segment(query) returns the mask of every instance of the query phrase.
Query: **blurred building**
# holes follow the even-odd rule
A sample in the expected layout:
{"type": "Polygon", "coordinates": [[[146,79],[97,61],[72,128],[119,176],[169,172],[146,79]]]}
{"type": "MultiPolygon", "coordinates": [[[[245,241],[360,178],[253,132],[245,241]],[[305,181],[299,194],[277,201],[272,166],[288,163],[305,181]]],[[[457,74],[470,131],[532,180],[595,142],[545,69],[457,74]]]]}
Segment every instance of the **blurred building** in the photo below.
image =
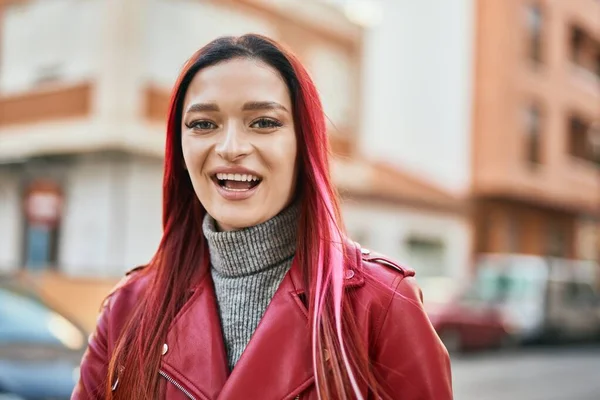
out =
{"type": "MultiPolygon", "coordinates": [[[[469,251],[474,257],[480,253],[518,253],[579,259],[598,259],[598,219],[600,208],[599,130],[593,126],[600,121],[600,2],[593,0],[554,1],[548,0],[440,0],[436,1],[379,1],[384,18],[365,33],[363,98],[366,98],[360,146],[369,154],[376,154],[431,185],[442,188],[462,200],[469,213],[469,251]]],[[[437,224],[432,232],[454,238],[455,252],[464,228],[454,213],[452,227],[437,224]]]]}
{"type": "Polygon", "coordinates": [[[472,250],[472,227],[469,208],[470,172],[471,64],[474,56],[471,43],[474,37],[472,23],[473,1],[401,1],[345,1],[342,5],[352,15],[360,13],[352,11],[362,8],[363,15],[371,15],[363,40],[363,79],[361,86],[362,111],[361,130],[357,146],[364,155],[377,159],[379,163],[403,172],[392,175],[381,170],[374,173],[373,184],[385,187],[387,192],[396,192],[396,201],[384,201],[379,190],[377,195],[364,199],[358,207],[350,209],[346,219],[362,228],[355,227],[369,245],[414,267],[421,278],[428,276],[463,277],[469,272],[472,250]],[[369,6],[379,8],[379,12],[363,12],[369,6]]]}
{"type": "Polygon", "coordinates": [[[592,127],[600,109],[598,53],[600,4],[594,0],[455,0],[451,1],[302,0],[0,0],[0,270],[31,269],[56,270],[67,276],[113,277],[151,258],[160,238],[162,160],[165,118],[170,88],[187,57],[210,40],[224,34],[262,33],[288,44],[309,68],[323,99],[336,158],[333,167],[334,178],[343,197],[343,210],[350,235],[365,246],[386,253],[416,268],[420,276],[462,277],[468,274],[473,256],[481,252],[511,252],[558,255],[574,258],[595,258],[598,251],[596,230],[600,205],[600,173],[593,162],[596,158],[592,127]]]}
{"type": "Polygon", "coordinates": [[[182,64],[196,49],[219,35],[260,32],[286,43],[300,56],[316,81],[328,116],[330,133],[335,154],[334,175],[345,201],[344,208],[351,235],[364,244],[422,266],[424,273],[435,275],[448,273],[448,254],[458,268],[464,264],[466,235],[459,236],[459,247],[445,241],[455,235],[455,213],[463,208],[452,195],[389,164],[379,162],[377,153],[365,158],[359,138],[363,104],[369,101],[361,95],[363,22],[368,8],[347,7],[343,2],[300,1],[270,2],[246,0],[216,1],[177,1],[15,0],[0,2],[1,33],[0,92],[0,269],[54,269],[69,276],[112,277],[150,258],[160,238],[162,156],[169,91],[182,64]]]}
{"type": "Polygon", "coordinates": [[[0,64],[0,269],[11,270],[26,266],[30,269],[54,268],[70,276],[120,276],[124,270],[149,260],[155,250],[161,235],[161,195],[165,116],[170,89],[183,63],[194,51],[217,36],[253,32],[263,33],[286,42],[305,60],[319,85],[335,133],[337,147],[355,135],[360,48],[360,29],[348,21],[337,9],[316,3],[299,8],[297,2],[218,1],[25,0],[0,2],[1,51],[0,64]]]}
{"type": "Polygon", "coordinates": [[[600,130],[594,130],[591,125],[600,122],[600,2],[593,0],[559,1],[500,1],[481,1],[477,13],[475,50],[478,54],[474,69],[473,150],[473,193],[475,200],[476,250],[480,252],[506,252],[553,256],[574,259],[597,259],[599,249],[597,231],[600,202],[600,130]]]}

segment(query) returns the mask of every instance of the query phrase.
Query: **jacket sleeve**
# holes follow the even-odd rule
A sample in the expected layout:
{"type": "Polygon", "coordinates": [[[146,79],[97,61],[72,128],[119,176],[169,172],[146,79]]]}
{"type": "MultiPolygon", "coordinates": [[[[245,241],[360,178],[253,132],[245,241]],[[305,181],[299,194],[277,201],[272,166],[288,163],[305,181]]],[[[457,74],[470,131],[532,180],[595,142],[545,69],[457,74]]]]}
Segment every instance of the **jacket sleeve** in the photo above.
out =
{"type": "Polygon", "coordinates": [[[450,361],[448,353],[432,326],[423,308],[421,289],[417,285],[414,278],[399,276],[388,310],[384,316],[376,342],[375,369],[385,393],[392,399],[400,398],[404,400],[453,400],[450,361]]]}
{"type": "Polygon", "coordinates": [[[110,359],[108,330],[110,310],[110,298],[104,306],[98,318],[97,325],[95,331],[90,337],[88,343],[88,347],[82,359],[80,367],[80,378],[71,396],[71,400],[99,400],[105,398],[105,391],[108,366],[110,359]]]}

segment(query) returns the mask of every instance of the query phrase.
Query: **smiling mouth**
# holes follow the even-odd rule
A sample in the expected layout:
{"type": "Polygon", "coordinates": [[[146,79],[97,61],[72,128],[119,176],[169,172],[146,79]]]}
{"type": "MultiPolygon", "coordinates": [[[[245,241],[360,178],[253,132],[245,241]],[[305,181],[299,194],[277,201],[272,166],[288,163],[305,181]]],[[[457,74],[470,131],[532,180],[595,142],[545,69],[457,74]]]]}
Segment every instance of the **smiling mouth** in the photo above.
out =
{"type": "Polygon", "coordinates": [[[263,180],[259,177],[254,175],[248,174],[234,174],[218,173],[213,176],[213,180],[222,188],[229,191],[236,192],[242,192],[247,191],[253,189],[259,185],[263,180]]]}

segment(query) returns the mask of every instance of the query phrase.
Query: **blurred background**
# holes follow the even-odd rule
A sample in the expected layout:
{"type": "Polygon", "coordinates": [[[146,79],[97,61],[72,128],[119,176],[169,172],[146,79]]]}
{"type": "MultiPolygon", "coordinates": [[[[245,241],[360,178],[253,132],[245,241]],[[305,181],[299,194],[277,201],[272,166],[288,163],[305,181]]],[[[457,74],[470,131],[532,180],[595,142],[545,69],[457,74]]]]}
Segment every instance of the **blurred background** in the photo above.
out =
{"type": "Polygon", "coordinates": [[[170,89],[183,63],[193,52],[217,36],[260,32],[289,45],[302,59],[319,88],[328,118],[334,157],[332,172],[343,199],[343,212],[350,235],[363,246],[389,255],[416,270],[430,319],[452,355],[456,399],[600,400],[600,233],[600,0],[0,0],[0,399],[66,399],[79,375],[77,366],[104,296],[126,271],[151,259],[161,236],[161,187],[165,121],[170,89]]]}

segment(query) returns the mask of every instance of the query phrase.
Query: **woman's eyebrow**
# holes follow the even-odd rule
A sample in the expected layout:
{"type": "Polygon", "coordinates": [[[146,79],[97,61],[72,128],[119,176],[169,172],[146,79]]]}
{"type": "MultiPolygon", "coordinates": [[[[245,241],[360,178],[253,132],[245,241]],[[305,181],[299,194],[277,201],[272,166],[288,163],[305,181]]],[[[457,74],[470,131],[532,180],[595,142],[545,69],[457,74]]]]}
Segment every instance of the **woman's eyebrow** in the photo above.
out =
{"type": "Polygon", "coordinates": [[[217,112],[220,110],[217,104],[213,103],[194,103],[187,108],[186,113],[197,112],[217,112]]]}
{"type": "Polygon", "coordinates": [[[284,106],[279,103],[271,101],[256,101],[250,102],[245,103],[242,109],[243,111],[262,110],[268,110],[277,109],[289,112],[284,106]]]}

